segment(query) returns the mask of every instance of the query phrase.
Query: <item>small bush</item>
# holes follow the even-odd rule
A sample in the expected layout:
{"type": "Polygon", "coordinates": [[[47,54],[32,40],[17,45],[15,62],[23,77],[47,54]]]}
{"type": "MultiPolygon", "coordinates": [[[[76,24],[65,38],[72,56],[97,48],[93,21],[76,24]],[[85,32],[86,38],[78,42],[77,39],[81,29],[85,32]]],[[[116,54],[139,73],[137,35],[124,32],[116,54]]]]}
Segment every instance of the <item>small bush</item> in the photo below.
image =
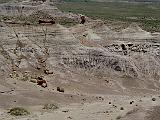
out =
{"type": "Polygon", "coordinates": [[[9,110],[11,111],[7,112],[11,114],[10,115],[18,116],[22,116],[29,115],[31,113],[29,112],[25,109],[21,107],[16,107],[9,110]]]}
{"type": "Polygon", "coordinates": [[[57,105],[53,104],[45,104],[43,108],[43,109],[48,110],[54,110],[59,108],[57,105]]]}

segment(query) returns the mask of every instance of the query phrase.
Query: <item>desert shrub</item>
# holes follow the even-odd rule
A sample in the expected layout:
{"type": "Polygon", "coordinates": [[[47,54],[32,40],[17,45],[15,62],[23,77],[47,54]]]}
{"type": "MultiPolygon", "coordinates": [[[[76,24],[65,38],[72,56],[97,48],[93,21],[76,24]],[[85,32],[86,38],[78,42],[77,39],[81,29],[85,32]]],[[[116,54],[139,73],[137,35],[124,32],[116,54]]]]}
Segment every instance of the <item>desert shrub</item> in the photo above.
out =
{"type": "Polygon", "coordinates": [[[7,112],[11,115],[18,116],[22,116],[29,115],[31,113],[25,109],[21,107],[16,107],[9,110],[11,111],[7,112]]]}
{"type": "Polygon", "coordinates": [[[57,105],[50,103],[52,104],[45,104],[43,108],[43,109],[48,110],[55,110],[59,108],[57,105]]]}

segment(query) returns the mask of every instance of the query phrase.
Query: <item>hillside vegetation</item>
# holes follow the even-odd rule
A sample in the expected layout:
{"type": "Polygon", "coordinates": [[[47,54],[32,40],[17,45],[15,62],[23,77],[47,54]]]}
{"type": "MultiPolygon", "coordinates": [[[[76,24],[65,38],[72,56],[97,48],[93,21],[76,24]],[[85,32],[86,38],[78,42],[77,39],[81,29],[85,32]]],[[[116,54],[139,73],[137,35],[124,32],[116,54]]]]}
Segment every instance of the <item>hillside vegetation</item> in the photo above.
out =
{"type": "MultiPolygon", "coordinates": [[[[10,2],[14,0],[12,0],[0,0],[0,4],[10,2]]],[[[20,2],[18,1],[24,1],[22,0],[16,0],[16,1],[20,2]]]]}
{"type": "Polygon", "coordinates": [[[62,1],[69,2],[81,2],[79,1],[84,2],[89,1],[102,2],[160,2],[160,0],[64,0],[62,1]]]}
{"type": "Polygon", "coordinates": [[[58,8],[62,10],[63,11],[85,14],[86,15],[93,18],[98,18],[103,19],[107,21],[119,21],[127,23],[135,22],[137,23],[146,30],[151,31],[160,31],[160,4],[158,3],[135,3],[109,2],[67,2],[63,3],[57,4],[58,8]]]}
{"type": "Polygon", "coordinates": [[[0,4],[3,3],[5,3],[10,1],[12,0],[0,0],[0,4]]]}

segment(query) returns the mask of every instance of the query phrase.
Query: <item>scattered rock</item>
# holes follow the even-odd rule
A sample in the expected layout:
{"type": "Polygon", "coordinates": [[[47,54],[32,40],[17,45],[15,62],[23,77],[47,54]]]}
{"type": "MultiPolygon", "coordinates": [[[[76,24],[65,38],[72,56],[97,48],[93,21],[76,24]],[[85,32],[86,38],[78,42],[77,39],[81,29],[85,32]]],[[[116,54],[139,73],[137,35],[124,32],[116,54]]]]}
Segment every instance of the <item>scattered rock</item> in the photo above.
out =
{"type": "Polygon", "coordinates": [[[103,97],[99,97],[99,100],[104,100],[104,98],[103,97]]]}
{"type": "Polygon", "coordinates": [[[116,104],[115,106],[114,104],[113,107],[117,108],[116,104]]]}
{"type": "Polygon", "coordinates": [[[53,72],[48,70],[44,70],[44,73],[48,75],[51,74],[53,74],[53,72]]]}
{"type": "Polygon", "coordinates": [[[47,83],[44,83],[40,86],[46,88],[47,87],[47,83]]]}
{"type": "Polygon", "coordinates": [[[121,106],[120,110],[124,110],[123,106],[122,108],[121,106]]]}
{"type": "Polygon", "coordinates": [[[70,111],[68,110],[63,110],[62,112],[66,113],[70,111]]]}
{"type": "Polygon", "coordinates": [[[130,104],[133,104],[134,102],[135,101],[131,101],[130,104]]]}
{"type": "Polygon", "coordinates": [[[37,80],[37,85],[41,85],[39,86],[46,88],[47,87],[47,83],[46,80],[37,80]]]}
{"type": "Polygon", "coordinates": [[[152,101],[156,101],[156,98],[152,98],[152,101]]]}
{"type": "Polygon", "coordinates": [[[39,80],[43,80],[43,76],[39,76],[38,79],[39,80]]]}
{"type": "Polygon", "coordinates": [[[105,80],[107,84],[108,82],[109,84],[109,80],[105,80]]]}
{"type": "Polygon", "coordinates": [[[104,113],[109,113],[109,111],[105,111],[104,113]]]}
{"type": "Polygon", "coordinates": [[[37,85],[41,85],[39,86],[46,88],[47,87],[47,83],[46,80],[42,79],[45,78],[43,76],[39,76],[37,79],[37,85]]]}
{"type": "Polygon", "coordinates": [[[86,98],[81,99],[84,101],[86,101],[86,98]]]}
{"type": "Polygon", "coordinates": [[[57,87],[57,91],[60,92],[64,92],[64,88],[57,87]]]}
{"type": "Polygon", "coordinates": [[[37,66],[36,69],[39,70],[42,68],[39,66],[37,66]]]}
{"type": "Polygon", "coordinates": [[[100,96],[101,97],[96,97],[96,99],[100,100],[104,100],[104,98],[100,96]]]}
{"type": "Polygon", "coordinates": [[[69,117],[66,118],[71,119],[73,118],[69,116],[69,117]]]}
{"type": "Polygon", "coordinates": [[[127,50],[125,45],[123,44],[121,44],[122,50],[127,50]]]}

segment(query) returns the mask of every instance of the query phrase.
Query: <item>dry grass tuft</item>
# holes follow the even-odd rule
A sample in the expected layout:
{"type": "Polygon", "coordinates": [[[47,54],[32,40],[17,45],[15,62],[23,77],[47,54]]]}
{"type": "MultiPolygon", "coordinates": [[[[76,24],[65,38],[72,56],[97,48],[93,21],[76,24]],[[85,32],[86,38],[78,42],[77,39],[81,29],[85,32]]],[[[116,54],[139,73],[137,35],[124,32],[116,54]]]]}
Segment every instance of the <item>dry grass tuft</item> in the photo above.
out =
{"type": "Polygon", "coordinates": [[[11,115],[16,116],[22,116],[29,115],[31,113],[29,112],[25,109],[21,107],[16,107],[9,110],[11,111],[7,112],[11,115]]]}
{"type": "Polygon", "coordinates": [[[43,108],[43,109],[48,110],[55,110],[59,108],[57,105],[53,104],[45,104],[43,108]]]}

